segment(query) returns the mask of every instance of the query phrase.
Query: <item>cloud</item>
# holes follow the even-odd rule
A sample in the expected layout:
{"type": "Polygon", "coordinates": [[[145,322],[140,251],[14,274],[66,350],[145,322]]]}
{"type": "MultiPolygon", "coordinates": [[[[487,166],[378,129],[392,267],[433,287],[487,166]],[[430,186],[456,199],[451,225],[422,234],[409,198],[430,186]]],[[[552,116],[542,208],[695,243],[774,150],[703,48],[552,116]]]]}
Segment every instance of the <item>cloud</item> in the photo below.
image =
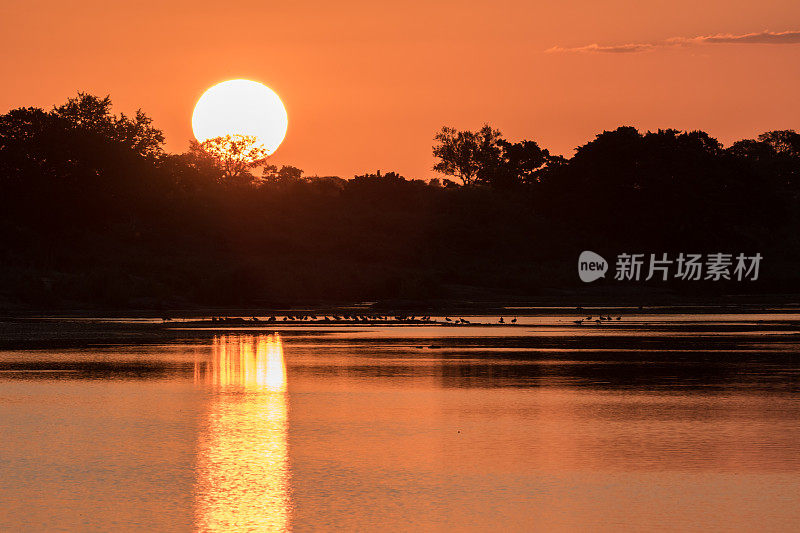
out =
{"type": "Polygon", "coordinates": [[[618,54],[646,52],[659,48],[716,44],[763,44],[767,45],[800,44],[800,31],[794,31],[776,32],[765,31],[761,32],[736,35],[730,34],[720,34],[687,38],[688,37],[675,37],[652,43],[630,43],[618,45],[600,45],[596,43],[579,47],[563,47],[555,46],[545,51],[549,53],[569,52],[576,53],[614,53],[618,54]]]}
{"type": "Polygon", "coordinates": [[[772,32],[765,31],[758,33],[752,33],[739,35],[723,34],[695,38],[700,43],[708,43],[712,44],[719,43],[767,44],[800,44],[800,31],[772,32]]]}
{"type": "Polygon", "coordinates": [[[652,50],[657,45],[642,43],[635,43],[619,45],[601,46],[596,43],[586,46],[570,48],[557,47],[553,47],[547,50],[548,53],[559,52],[580,52],[603,53],[634,53],[652,50]]]}

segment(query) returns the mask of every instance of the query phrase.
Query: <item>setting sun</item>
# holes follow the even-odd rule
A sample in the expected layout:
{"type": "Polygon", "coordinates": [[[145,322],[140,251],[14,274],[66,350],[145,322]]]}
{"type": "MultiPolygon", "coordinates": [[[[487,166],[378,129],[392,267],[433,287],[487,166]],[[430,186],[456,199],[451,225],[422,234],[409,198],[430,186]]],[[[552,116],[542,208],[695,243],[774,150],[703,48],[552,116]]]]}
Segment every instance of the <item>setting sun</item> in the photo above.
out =
{"type": "Polygon", "coordinates": [[[197,102],[192,117],[192,125],[194,136],[201,142],[217,137],[229,135],[245,135],[257,137],[259,146],[271,154],[278,148],[285,136],[288,124],[288,116],[282,101],[276,93],[263,84],[251,80],[237,79],[223,82],[208,89],[197,102]]]}

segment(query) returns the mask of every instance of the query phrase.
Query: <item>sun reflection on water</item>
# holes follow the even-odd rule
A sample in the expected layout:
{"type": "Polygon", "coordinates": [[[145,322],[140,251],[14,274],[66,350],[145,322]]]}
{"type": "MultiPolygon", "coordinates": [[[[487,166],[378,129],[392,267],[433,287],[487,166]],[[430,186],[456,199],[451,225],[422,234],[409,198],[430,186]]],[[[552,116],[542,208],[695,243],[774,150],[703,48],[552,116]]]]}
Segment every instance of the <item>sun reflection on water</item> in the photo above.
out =
{"type": "Polygon", "coordinates": [[[201,427],[198,445],[197,483],[195,493],[197,529],[201,531],[283,531],[289,529],[289,512],[290,508],[287,439],[286,371],[281,340],[277,334],[268,336],[222,336],[214,338],[211,361],[195,363],[194,382],[210,387],[212,394],[209,411],[201,427]]]}

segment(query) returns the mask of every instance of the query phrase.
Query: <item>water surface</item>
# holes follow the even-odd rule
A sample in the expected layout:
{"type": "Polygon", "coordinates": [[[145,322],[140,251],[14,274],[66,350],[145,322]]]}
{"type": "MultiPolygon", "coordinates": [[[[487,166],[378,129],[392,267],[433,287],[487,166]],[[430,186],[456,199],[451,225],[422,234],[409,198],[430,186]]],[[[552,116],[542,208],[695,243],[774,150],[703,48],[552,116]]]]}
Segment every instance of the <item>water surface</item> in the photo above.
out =
{"type": "Polygon", "coordinates": [[[800,521],[800,315],[789,313],[702,316],[629,316],[612,327],[575,325],[569,315],[519,317],[522,327],[343,327],[204,330],[175,328],[168,339],[9,349],[0,353],[0,530],[156,530],[160,531],[403,530],[738,530],[791,531],[800,521]]]}

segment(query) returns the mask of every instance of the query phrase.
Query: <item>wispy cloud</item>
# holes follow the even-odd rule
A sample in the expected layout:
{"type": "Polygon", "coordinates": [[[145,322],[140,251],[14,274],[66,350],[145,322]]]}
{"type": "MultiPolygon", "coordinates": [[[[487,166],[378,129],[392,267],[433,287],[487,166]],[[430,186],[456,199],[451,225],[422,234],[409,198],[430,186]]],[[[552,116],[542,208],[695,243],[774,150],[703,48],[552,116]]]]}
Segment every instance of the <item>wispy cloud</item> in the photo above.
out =
{"type": "Polygon", "coordinates": [[[578,47],[563,47],[555,46],[547,50],[548,53],[568,52],[579,53],[618,53],[616,54],[646,52],[659,48],[716,44],[764,44],[769,45],[800,44],[800,31],[794,31],[776,32],[765,31],[761,32],[736,35],[730,34],[721,34],[692,37],[675,37],[660,41],[649,43],[629,43],[617,45],[600,45],[596,43],[578,47]]]}

